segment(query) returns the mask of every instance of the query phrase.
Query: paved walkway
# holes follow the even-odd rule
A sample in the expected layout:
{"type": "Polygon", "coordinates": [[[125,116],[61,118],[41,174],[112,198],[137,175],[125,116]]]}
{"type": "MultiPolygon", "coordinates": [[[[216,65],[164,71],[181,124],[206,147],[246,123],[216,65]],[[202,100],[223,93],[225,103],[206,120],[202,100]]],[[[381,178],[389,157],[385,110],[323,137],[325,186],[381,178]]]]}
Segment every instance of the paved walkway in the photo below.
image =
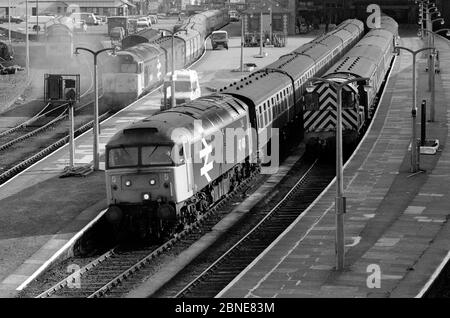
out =
{"type": "MultiPolygon", "coordinates": [[[[404,53],[397,59],[393,73],[373,124],[361,146],[346,167],[344,173],[344,184],[347,201],[347,213],[345,219],[346,251],[346,268],[342,273],[335,272],[335,216],[334,211],[335,187],[334,183],[302,216],[243,272],[220,293],[220,297],[414,297],[419,294],[448,252],[450,245],[450,228],[447,222],[450,212],[450,152],[447,126],[450,121],[450,112],[445,101],[450,100],[450,70],[445,66],[450,64],[449,45],[438,40],[442,65],[441,75],[437,77],[437,93],[436,122],[427,125],[428,137],[440,139],[442,152],[434,156],[421,155],[421,167],[425,172],[415,175],[410,174],[410,156],[407,150],[411,138],[412,66],[412,55],[404,53]]],[[[419,77],[418,106],[423,97],[429,99],[424,59],[418,63],[419,77]]],[[[404,38],[401,46],[417,49],[423,46],[416,38],[404,38]]]]}

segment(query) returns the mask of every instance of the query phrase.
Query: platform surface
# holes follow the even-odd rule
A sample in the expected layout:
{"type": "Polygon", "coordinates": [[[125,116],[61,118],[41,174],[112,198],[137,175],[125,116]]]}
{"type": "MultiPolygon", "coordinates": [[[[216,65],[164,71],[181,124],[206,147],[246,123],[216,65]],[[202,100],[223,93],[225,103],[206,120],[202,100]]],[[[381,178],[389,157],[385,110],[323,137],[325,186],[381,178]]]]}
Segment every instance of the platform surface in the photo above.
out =
{"type": "MultiPolygon", "coordinates": [[[[0,297],[12,297],[16,295],[16,288],[20,286],[38,269],[46,262],[80,230],[97,216],[106,205],[106,195],[103,171],[98,172],[85,178],[58,179],[59,175],[69,163],[68,148],[65,146],[23,172],[11,180],[0,186],[0,297]]],[[[230,49],[213,51],[208,49],[203,59],[192,67],[199,73],[203,94],[210,93],[206,87],[220,87],[246,75],[230,71],[238,67],[240,59],[240,38],[231,36],[230,41],[230,49]]],[[[134,122],[146,118],[159,109],[161,95],[156,91],[137,103],[133,104],[102,123],[100,137],[101,169],[104,169],[104,146],[116,132],[134,122]]],[[[259,68],[273,62],[281,56],[310,41],[316,33],[302,37],[289,38],[287,47],[266,49],[270,54],[264,59],[252,59],[260,48],[246,48],[244,57],[246,62],[255,62],[259,68]]],[[[75,146],[75,165],[80,166],[92,163],[92,129],[76,139],[75,146]]],[[[229,28],[240,30],[239,25],[230,25],[229,28]]]]}
{"type": "MultiPolygon", "coordinates": [[[[415,297],[422,294],[431,277],[448,253],[450,246],[450,228],[447,221],[450,214],[450,152],[448,134],[450,111],[447,106],[450,96],[450,56],[448,43],[441,40],[436,41],[441,60],[441,74],[436,77],[436,122],[427,124],[428,138],[440,139],[441,149],[435,156],[421,155],[420,164],[424,172],[414,175],[410,174],[410,155],[407,150],[411,139],[412,71],[412,56],[404,52],[398,57],[376,116],[367,136],[344,170],[344,188],[347,199],[347,212],[345,216],[346,256],[345,270],[339,273],[335,269],[335,183],[331,185],[314,204],[295,221],[286,231],[216,297],[258,298],[266,297],[415,297]]],[[[427,89],[426,61],[421,58],[418,62],[418,108],[423,98],[430,101],[430,94],[427,89]]],[[[400,45],[417,50],[424,45],[416,38],[402,38],[400,45]]],[[[416,131],[420,137],[419,124],[416,131]]]]}

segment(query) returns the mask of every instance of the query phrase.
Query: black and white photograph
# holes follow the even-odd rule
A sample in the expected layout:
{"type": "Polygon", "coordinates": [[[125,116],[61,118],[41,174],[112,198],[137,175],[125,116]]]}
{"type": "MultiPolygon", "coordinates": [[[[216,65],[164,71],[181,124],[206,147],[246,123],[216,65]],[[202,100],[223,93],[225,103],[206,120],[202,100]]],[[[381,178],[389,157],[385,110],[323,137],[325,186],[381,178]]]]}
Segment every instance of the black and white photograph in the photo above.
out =
{"type": "Polygon", "coordinates": [[[45,298],[72,299],[144,299],[164,314],[194,314],[198,316],[245,313],[278,314],[297,307],[292,299],[411,299],[450,298],[450,0],[0,0],[0,297],[16,303],[45,298]]]}

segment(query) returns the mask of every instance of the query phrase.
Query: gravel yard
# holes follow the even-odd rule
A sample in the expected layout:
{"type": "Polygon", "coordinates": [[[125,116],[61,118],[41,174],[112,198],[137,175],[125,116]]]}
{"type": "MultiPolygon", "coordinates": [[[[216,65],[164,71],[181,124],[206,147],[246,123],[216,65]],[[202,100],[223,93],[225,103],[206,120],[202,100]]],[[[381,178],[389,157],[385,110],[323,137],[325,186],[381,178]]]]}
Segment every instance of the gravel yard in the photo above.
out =
{"type": "Polygon", "coordinates": [[[26,72],[22,71],[15,74],[7,75],[0,75],[0,113],[4,111],[11,106],[14,101],[18,98],[25,98],[21,95],[26,95],[27,87],[27,83],[26,72]]]}

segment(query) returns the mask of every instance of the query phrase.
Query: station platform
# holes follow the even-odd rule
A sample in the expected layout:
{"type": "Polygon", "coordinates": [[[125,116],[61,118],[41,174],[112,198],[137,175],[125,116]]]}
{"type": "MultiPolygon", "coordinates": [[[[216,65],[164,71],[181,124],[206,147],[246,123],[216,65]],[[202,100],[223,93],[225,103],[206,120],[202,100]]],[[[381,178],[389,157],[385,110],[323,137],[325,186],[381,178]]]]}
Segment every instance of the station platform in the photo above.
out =
{"type": "MultiPolygon", "coordinates": [[[[421,173],[410,174],[410,155],[408,148],[411,140],[412,70],[412,55],[404,52],[397,58],[383,97],[371,127],[355,153],[346,164],[344,172],[344,194],[347,198],[347,212],[345,216],[345,268],[342,272],[335,271],[335,182],[331,184],[311,206],[270,246],[223,290],[215,297],[251,298],[270,297],[421,297],[429,286],[438,269],[448,254],[450,247],[450,227],[448,223],[450,212],[450,152],[449,138],[450,110],[446,107],[450,97],[450,57],[448,41],[436,40],[440,55],[441,73],[436,76],[436,122],[427,123],[427,139],[439,139],[441,147],[435,155],[421,155],[420,160],[421,173]]],[[[418,64],[418,108],[423,98],[427,99],[430,106],[430,94],[427,87],[426,61],[421,55],[418,64]]],[[[418,38],[402,38],[400,45],[416,50],[424,46],[418,38]]],[[[420,110],[418,110],[418,123],[420,123],[420,110]]],[[[420,138],[419,124],[416,130],[420,138]]]]}
{"type": "MultiPolygon", "coordinates": [[[[65,146],[0,186],[0,297],[15,297],[24,286],[44,268],[50,264],[55,256],[106,209],[106,196],[104,172],[99,171],[82,178],[58,178],[69,162],[68,147],[65,146]]],[[[219,88],[246,75],[230,71],[238,67],[240,59],[240,38],[231,36],[229,50],[206,51],[205,56],[192,67],[198,72],[203,94],[212,93],[207,87],[219,88]],[[216,64],[220,60],[220,65],[216,64]]],[[[104,169],[104,148],[107,142],[116,132],[134,122],[147,117],[160,109],[160,93],[156,91],[119,112],[109,119],[101,123],[100,136],[100,169],[104,169]]],[[[313,34],[309,37],[300,37],[290,38],[285,48],[267,48],[268,56],[262,60],[252,58],[259,52],[259,48],[245,49],[245,62],[254,62],[260,67],[270,64],[283,55],[312,40],[317,34],[313,34]]],[[[82,166],[92,163],[92,131],[90,130],[77,138],[75,142],[75,166],[82,166]]]]}

